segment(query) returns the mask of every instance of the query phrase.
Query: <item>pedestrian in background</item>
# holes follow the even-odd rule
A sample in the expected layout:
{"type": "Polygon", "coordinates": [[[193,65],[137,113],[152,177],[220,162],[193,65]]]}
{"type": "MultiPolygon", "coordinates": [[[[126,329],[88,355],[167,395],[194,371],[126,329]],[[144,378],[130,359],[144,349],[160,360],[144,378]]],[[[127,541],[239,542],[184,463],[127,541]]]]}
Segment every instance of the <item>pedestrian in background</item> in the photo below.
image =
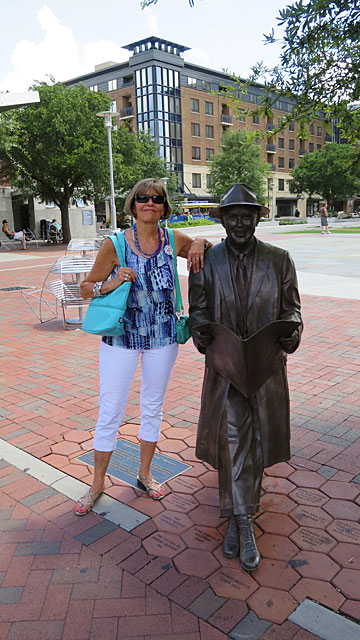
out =
{"type": "Polygon", "coordinates": [[[330,232],[328,226],[328,215],[327,204],[325,201],[319,211],[319,214],[321,218],[321,233],[323,234],[327,233],[328,235],[330,232]]]}

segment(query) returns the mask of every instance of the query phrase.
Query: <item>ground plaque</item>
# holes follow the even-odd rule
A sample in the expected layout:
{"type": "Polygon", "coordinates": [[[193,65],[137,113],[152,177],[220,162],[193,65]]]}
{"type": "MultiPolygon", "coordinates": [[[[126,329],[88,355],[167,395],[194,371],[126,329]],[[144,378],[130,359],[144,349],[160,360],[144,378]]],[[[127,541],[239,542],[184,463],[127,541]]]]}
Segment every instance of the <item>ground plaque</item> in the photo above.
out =
{"type": "MultiPolygon", "coordinates": [[[[116,448],[111,457],[107,473],[112,476],[136,488],[140,488],[137,481],[137,476],[139,471],[140,459],[140,445],[122,439],[117,440],[116,448]]],[[[151,467],[153,475],[160,483],[167,482],[181,473],[190,468],[190,466],[172,458],[155,452],[151,467]]],[[[79,460],[91,466],[94,466],[94,452],[92,451],[78,457],[79,460]]]]}

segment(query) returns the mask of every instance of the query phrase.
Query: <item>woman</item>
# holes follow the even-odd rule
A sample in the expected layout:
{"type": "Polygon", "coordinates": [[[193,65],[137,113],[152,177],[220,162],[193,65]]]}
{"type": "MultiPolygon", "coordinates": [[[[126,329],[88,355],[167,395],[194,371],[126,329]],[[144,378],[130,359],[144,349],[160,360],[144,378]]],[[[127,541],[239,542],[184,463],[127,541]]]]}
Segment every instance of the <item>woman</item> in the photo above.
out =
{"type": "MultiPolygon", "coordinates": [[[[159,180],[151,178],[138,182],[129,193],[125,205],[126,214],[135,218],[135,224],[125,232],[125,247],[126,267],[120,267],[112,240],[106,240],[91,271],[81,284],[81,294],[85,299],[106,294],[128,281],[132,282],[124,322],[125,330],[122,337],[103,337],[100,349],[100,407],[94,442],[94,477],[89,492],[76,503],[74,511],[78,515],[84,515],[90,511],[94,503],[103,491],[105,476],[112,452],[115,448],[118,429],[124,414],[131,383],[140,354],[142,363],[142,384],[140,396],[141,420],[139,433],[140,445],[140,466],[138,478],[139,485],[154,499],[161,499],[165,494],[165,488],[152,477],[150,469],[160,431],[163,403],[168,383],[178,350],[175,327],[174,261],[168,230],[160,227],[159,221],[169,218],[172,211],[165,185],[159,180]]],[[[200,238],[193,240],[180,231],[174,231],[176,255],[187,258],[188,269],[192,268],[196,273],[203,265],[203,257],[206,240],[200,238]]]]}

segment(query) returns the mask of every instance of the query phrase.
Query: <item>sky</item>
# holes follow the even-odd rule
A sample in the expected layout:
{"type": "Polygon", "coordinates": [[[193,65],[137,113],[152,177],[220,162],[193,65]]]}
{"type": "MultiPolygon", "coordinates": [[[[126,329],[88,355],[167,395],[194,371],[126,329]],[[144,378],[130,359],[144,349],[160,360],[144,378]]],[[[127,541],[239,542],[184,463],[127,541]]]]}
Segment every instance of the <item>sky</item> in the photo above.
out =
{"type": "Polygon", "coordinates": [[[195,7],[191,8],[187,0],[159,0],[155,6],[142,10],[140,0],[46,0],[0,0],[0,14],[3,18],[0,43],[0,92],[8,91],[19,93],[26,91],[36,81],[47,80],[50,75],[57,81],[65,81],[94,70],[95,65],[108,61],[125,62],[132,53],[121,47],[152,35],[189,47],[182,55],[186,61],[215,70],[233,72],[244,78],[249,75],[251,66],[262,60],[269,66],[277,64],[281,44],[264,45],[264,36],[274,28],[276,35],[282,36],[276,22],[280,9],[291,2],[284,0],[257,0],[255,4],[249,0],[195,0],[195,7]]]}

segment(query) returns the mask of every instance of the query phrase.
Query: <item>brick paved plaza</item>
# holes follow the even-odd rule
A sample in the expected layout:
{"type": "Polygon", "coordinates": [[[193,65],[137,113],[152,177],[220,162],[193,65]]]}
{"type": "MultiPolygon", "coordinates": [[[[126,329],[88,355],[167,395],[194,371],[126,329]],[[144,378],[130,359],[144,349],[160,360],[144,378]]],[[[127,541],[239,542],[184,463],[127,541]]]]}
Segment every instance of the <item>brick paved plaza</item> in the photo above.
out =
{"type": "MultiPolygon", "coordinates": [[[[82,483],[90,483],[92,468],[76,459],[90,449],[97,415],[98,383],[97,360],[99,340],[72,328],[64,332],[61,319],[40,325],[18,291],[5,288],[40,286],[50,266],[64,251],[64,247],[43,247],[0,253],[1,356],[0,379],[0,640],[146,640],[213,640],[249,638],[253,640],[332,640],[335,627],[340,629],[344,640],[360,637],[360,324],[360,286],[351,297],[342,297],[341,287],[359,276],[360,256],[356,236],[328,238],[317,236],[322,258],[317,260],[314,236],[265,235],[261,239],[293,247],[299,271],[333,281],[342,277],[336,298],[302,292],[305,329],[301,347],[288,361],[292,414],[292,460],[266,470],[261,511],[255,520],[259,549],[263,558],[259,570],[250,575],[242,570],[237,560],[226,560],[220,553],[225,524],[218,516],[217,473],[194,457],[194,449],[204,361],[190,343],[181,346],[166,399],[159,452],[189,464],[189,468],[168,483],[168,494],[160,503],[150,499],[140,491],[108,476],[105,497],[101,498],[95,511],[80,519],[73,514],[74,497],[82,495],[82,483]],[[313,631],[300,611],[309,601],[316,604],[324,631],[313,631]],[[344,248],[336,274],[327,270],[338,247],[344,248]],[[349,256],[353,256],[353,273],[340,271],[349,256]],[[123,523],[116,519],[116,513],[125,513],[123,523]]],[[[137,443],[140,378],[132,386],[120,437],[137,443]]],[[[182,276],[183,295],[186,299],[186,278],[182,276]]]]}

